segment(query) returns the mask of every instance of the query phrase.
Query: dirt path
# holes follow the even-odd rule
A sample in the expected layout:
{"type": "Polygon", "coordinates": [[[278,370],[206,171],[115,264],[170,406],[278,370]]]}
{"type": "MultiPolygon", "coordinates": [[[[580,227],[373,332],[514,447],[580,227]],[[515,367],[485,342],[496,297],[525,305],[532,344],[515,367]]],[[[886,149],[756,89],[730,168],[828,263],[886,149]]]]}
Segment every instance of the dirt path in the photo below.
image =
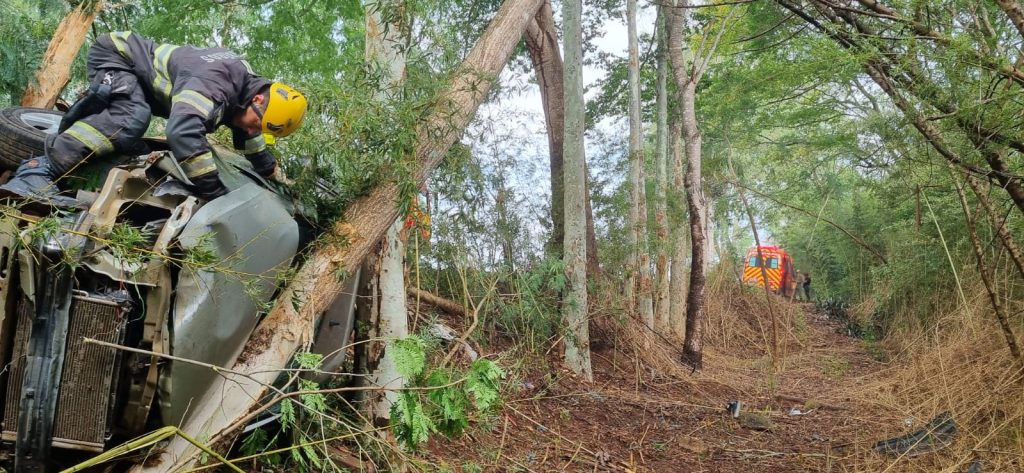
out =
{"type": "Polygon", "coordinates": [[[680,379],[636,369],[634,361],[610,349],[594,352],[596,380],[592,385],[580,383],[564,372],[559,380],[530,379],[521,381],[522,391],[513,395],[497,422],[461,441],[434,441],[430,449],[440,465],[453,471],[579,471],[698,472],[761,472],[842,471],[856,468],[857,459],[880,434],[893,428],[871,420],[870,407],[846,394],[861,385],[865,376],[885,367],[870,357],[865,343],[840,333],[843,325],[814,315],[807,306],[799,324],[803,346],[796,342],[789,345],[777,376],[772,376],[768,357],[752,354],[748,359],[707,352],[704,372],[680,379]],[[726,404],[733,399],[742,402],[743,424],[726,414],[726,404]],[[768,430],[758,430],[756,415],[769,422],[768,430]]]}

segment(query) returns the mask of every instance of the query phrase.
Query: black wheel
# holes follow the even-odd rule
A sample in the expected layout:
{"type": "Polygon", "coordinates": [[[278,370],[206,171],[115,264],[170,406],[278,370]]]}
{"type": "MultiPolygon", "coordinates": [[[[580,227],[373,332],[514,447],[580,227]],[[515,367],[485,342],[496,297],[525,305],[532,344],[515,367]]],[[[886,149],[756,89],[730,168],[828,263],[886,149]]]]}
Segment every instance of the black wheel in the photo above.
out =
{"type": "Polygon", "coordinates": [[[23,160],[43,154],[44,142],[47,135],[56,133],[63,114],[52,110],[22,107],[0,108],[0,169],[15,169],[23,160]]]}

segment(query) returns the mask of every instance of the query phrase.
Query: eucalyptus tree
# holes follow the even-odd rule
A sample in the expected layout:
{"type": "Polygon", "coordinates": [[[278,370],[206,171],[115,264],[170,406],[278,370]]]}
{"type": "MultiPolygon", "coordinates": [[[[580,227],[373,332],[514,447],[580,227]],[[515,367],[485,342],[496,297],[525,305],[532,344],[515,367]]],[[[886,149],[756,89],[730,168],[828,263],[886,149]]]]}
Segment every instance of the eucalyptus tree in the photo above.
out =
{"type": "Polygon", "coordinates": [[[53,108],[61,92],[70,79],[74,60],[85,40],[85,36],[98,12],[103,8],[103,0],[95,0],[80,3],[65,16],[58,26],[43,57],[42,64],[34,79],[27,87],[21,101],[22,106],[45,108],[53,108]]]}
{"type": "MultiPolygon", "coordinates": [[[[541,94],[549,147],[551,194],[550,208],[551,234],[548,244],[548,252],[559,259],[563,256],[564,230],[564,190],[563,179],[564,124],[565,120],[564,97],[564,64],[559,48],[558,33],[550,0],[546,0],[537,12],[534,21],[528,25],[524,38],[541,94]]],[[[586,197],[585,205],[587,250],[587,272],[593,278],[601,272],[597,249],[597,242],[594,224],[594,217],[589,188],[589,172],[587,172],[584,190],[586,197]]]]}
{"type": "Polygon", "coordinates": [[[640,108],[640,71],[638,37],[636,21],[637,9],[637,0],[626,0],[628,41],[629,150],[631,203],[629,221],[630,228],[629,235],[630,256],[627,262],[630,271],[625,293],[627,305],[631,314],[640,316],[641,320],[650,328],[654,328],[655,324],[648,247],[646,177],[645,167],[646,163],[642,137],[643,135],[640,108]]]}
{"type": "Polygon", "coordinates": [[[697,86],[706,72],[723,34],[727,29],[736,9],[728,7],[723,19],[715,19],[718,26],[717,32],[710,28],[705,28],[700,44],[688,54],[684,53],[687,48],[685,38],[690,5],[688,0],[682,0],[666,6],[669,56],[676,88],[679,126],[682,132],[683,148],[686,159],[686,170],[684,182],[689,220],[691,253],[689,280],[686,304],[686,331],[683,346],[682,360],[698,370],[702,367],[703,342],[705,315],[704,301],[708,250],[707,235],[707,204],[704,193],[701,168],[702,162],[702,138],[696,111],[697,86]]]}
{"type": "MultiPolygon", "coordinates": [[[[371,77],[377,79],[378,94],[375,99],[395,106],[397,101],[401,99],[401,87],[406,75],[406,62],[405,53],[409,46],[409,34],[411,20],[403,13],[407,11],[403,0],[375,1],[366,6],[366,58],[371,77]]],[[[400,233],[405,223],[405,219],[399,218],[390,226],[382,243],[379,271],[380,304],[379,319],[372,330],[378,339],[393,340],[406,337],[409,333],[408,311],[406,305],[405,262],[405,243],[400,233]]],[[[407,381],[399,371],[393,355],[389,350],[379,348],[366,350],[367,354],[378,354],[379,360],[370,360],[371,366],[375,366],[368,379],[371,385],[385,389],[371,393],[371,423],[375,425],[390,418],[391,409],[398,396],[398,390],[404,387],[407,381]]]]}
{"type": "Polygon", "coordinates": [[[657,10],[656,31],[656,51],[657,73],[655,87],[656,98],[655,181],[654,217],[655,231],[655,243],[654,247],[656,280],[654,301],[655,325],[661,333],[669,334],[672,330],[670,315],[670,279],[668,261],[668,204],[667,199],[668,177],[668,61],[665,46],[664,8],[660,4],[657,10]]]}
{"type": "Polygon", "coordinates": [[[25,90],[32,80],[50,41],[55,28],[68,11],[68,6],[61,0],[11,0],[0,2],[0,43],[0,105],[14,105],[19,102],[25,90]]]}
{"type": "Polygon", "coordinates": [[[590,356],[588,302],[586,265],[585,210],[585,188],[584,133],[585,125],[582,69],[583,61],[582,14],[582,0],[567,0],[563,5],[563,40],[565,55],[564,82],[565,94],[565,135],[564,146],[565,230],[564,256],[568,286],[567,294],[562,307],[564,321],[568,332],[565,337],[565,360],[570,369],[588,381],[593,380],[590,356]]]}

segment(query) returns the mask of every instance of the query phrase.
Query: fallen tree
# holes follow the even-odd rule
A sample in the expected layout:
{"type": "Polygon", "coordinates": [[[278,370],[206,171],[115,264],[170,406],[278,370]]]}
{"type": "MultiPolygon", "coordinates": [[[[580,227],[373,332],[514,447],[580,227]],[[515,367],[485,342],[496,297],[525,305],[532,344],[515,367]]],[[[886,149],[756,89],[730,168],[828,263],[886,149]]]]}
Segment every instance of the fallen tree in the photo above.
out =
{"type": "MultiPolygon", "coordinates": [[[[225,372],[193,407],[191,417],[180,427],[184,432],[214,443],[229,436],[252,411],[263,408],[260,402],[272,383],[297,350],[311,341],[315,320],[341,292],[346,274],[353,274],[362,260],[384,236],[388,228],[399,216],[398,202],[400,194],[398,184],[388,183],[379,186],[347,208],[341,221],[334,226],[323,244],[305,262],[294,279],[279,296],[271,312],[255,330],[232,371],[248,375],[242,376],[225,372]]],[[[415,181],[423,183],[471,121],[543,0],[507,0],[453,76],[449,90],[437,99],[430,114],[417,129],[415,181]]],[[[198,450],[183,439],[174,439],[160,455],[159,461],[147,460],[146,466],[138,466],[135,471],[160,472],[185,470],[197,457],[198,450]]]]}
{"type": "Polygon", "coordinates": [[[21,101],[21,106],[43,108],[52,108],[56,102],[60,93],[70,80],[71,66],[75,59],[95,18],[103,7],[103,0],[83,1],[62,20],[54,34],[33,81],[25,91],[21,101]]]}

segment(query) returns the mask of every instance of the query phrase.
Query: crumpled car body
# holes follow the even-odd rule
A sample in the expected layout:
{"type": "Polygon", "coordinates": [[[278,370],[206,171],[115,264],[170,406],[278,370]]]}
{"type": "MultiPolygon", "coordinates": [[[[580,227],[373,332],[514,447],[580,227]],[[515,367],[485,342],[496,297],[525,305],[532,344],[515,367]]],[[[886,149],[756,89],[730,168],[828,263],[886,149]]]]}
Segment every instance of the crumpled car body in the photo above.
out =
{"type": "Polygon", "coordinates": [[[54,459],[96,454],[116,443],[161,426],[181,424],[217,374],[210,366],[231,367],[292,264],[301,243],[292,200],[253,172],[244,158],[218,148],[218,168],[229,193],[206,203],[187,191],[186,179],[169,154],[136,157],[108,170],[101,189],[78,192],[88,208],[59,210],[47,216],[26,214],[11,206],[0,210],[0,361],[9,368],[0,376],[0,440],[14,446],[14,471],[50,471],[54,459]]]}

